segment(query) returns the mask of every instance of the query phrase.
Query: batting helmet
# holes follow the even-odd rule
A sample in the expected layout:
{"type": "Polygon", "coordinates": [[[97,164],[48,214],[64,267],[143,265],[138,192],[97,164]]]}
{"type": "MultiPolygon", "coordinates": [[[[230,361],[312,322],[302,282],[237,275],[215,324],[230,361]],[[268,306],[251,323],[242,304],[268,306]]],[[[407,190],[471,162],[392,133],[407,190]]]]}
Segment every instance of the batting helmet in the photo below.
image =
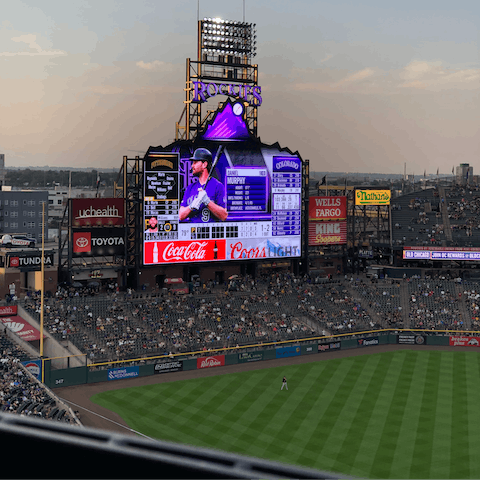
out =
{"type": "Polygon", "coordinates": [[[209,170],[211,166],[213,161],[212,154],[208,149],[204,148],[200,148],[196,149],[192,157],[190,157],[190,161],[197,161],[208,162],[208,168],[209,170]]]}

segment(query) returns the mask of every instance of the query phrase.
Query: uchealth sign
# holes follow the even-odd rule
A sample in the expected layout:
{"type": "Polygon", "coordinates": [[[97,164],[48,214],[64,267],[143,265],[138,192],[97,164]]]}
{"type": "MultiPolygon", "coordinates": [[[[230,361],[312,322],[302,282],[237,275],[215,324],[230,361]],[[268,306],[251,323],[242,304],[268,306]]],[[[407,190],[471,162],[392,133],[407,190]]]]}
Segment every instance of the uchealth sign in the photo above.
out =
{"type": "Polygon", "coordinates": [[[71,223],[72,227],[109,226],[122,226],[125,224],[124,199],[118,198],[90,198],[86,199],[71,199],[71,223]]]}
{"type": "Polygon", "coordinates": [[[0,306],[0,316],[8,316],[17,315],[17,310],[18,312],[17,305],[7,305],[5,306],[0,306]]]}
{"type": "Polygon", "coordinates": [[[339,222],[309,222],[308,229],[309,227],[309,246],[324,245],[339,245],[347,243],[347,221],[341,221],[339,222]]]}
{"type": "MultiPolygon", "coordinates": [[[[8,259],[7,266],[11,268],[17,268],[21,269],[25,271],[33,271],[41,269],[42,256],[41,252],[37,252],[39,253],[27,254],[8,255],[8,259]]],[[[54,253],[46,253],[44,256],[44,267],[50,267],[54,266],[54,253]]]]}
{"type": "Polygon", "coordinates": [[[124,229],[112,228],[108,229],[104,229],[78,230],[73,232],[72,247],[72,252],[74,256],[102,256],[123,255],[125,251],[124,229]]]}
{"type": "Polygon", "coordinates": [[[20,338],[25,341],[32,341],[40,339],[40,332],[34,327],[21,317],[17,315],[18,316],[5,317],[1,317],[0,320],[6,327],[20,338]]]}
{"type": "Polygon", "coordinates": [[[309,197],[309,221],[321,221],[344,220],[347,218],[347,197],[343,196],[327,196],[323,197],[309,197]]]}

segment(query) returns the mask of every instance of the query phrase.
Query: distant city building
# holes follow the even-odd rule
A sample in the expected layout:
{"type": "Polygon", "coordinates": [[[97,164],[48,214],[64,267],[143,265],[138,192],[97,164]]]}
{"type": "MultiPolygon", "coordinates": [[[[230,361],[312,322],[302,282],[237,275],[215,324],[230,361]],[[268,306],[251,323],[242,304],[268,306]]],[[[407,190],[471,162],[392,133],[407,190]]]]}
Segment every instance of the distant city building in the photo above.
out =
{"type": "Polygon", "coordinates": [[[470,167],[468,163],[463,163],[456,167],[456,184],[461,185],[463,185],[472,184],[474,180],[473,175],[473,167],[470,167]]]}
{"type": "Polygon", "coordinates": [[[4,185],[5,181],[5,156],[4,154],[0,154],[0,188],[4,185]]]}
{"type": "Polygon", "coordinates": [[[42,235],[42,205],[45,204],[45,224],[47,223],[48,209],[48,191],[31,191],[3,189],[0,192],[0,233],[22,233],[41,242],[42,235]]]}

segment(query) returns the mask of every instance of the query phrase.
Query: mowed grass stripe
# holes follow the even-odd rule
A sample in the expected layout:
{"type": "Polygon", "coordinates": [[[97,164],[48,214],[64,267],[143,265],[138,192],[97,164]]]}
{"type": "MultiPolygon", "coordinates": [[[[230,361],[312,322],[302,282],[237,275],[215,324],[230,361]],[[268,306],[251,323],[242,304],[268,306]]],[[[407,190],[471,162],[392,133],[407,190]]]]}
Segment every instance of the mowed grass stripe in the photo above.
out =
{"type": "Polygon", "coordinates": [[[351,475],[359,477],[364,477],[369,476],[375,461],[375,456],[382,444],[382,434],[386,425],[389,421],[388,414],[392,404],[396,399],[396,390],[399,377],[399,372],[403,370],[406,357],[405,352],[393,352],[385,355],[381,354],[382,359],[389,357],[388,369],[383,379],[382,385],[378,385],[378,392],[377,399],[374,406],[374,410],[369,422],[366,427],[364,435],[352,464],[351,475]]]}
{"type": "Polygon", "coordinates": [[[417,369],[428,358],[428,354],[422,356],[417,366],[417,351],[405,351],[395,352],[396,357],[403,356],[404,360],[397,374],[397,380],[394,387],[392,403],[385,412],[385,423],[379,439],[377,450],[372,453],[373,460],[370,466],[370,471],[366,475],[372,478],[402,478],[400,471],[407,472],[402,475],[406,479],[409,468],[409,460],[412,453],[419,413],[412,402],[409,403],[409,395],[412,390],[412,383],[414,376],[422,373],[417,369]]]}
{"type": "MultiPolygon", "coordinates": [[[[308,462],[309,466],[331,470],[347,433],[353,414],[351,410],[356,403],[355,399],[358,394],[356,390],[366,358],[362,358],[362,362],[357,362],[352,359],[346,362],[339,360],[336,373],[330,380],[321,399],[329,402],[315,426],[317,431],[318,440],[316,443],[318,450],[312,454],[304,451],[301,455],[302,464],[310,459],[314,460],[313,464],[308,462]]],[[[359,385],[359,390],[363,392],[363,386],[359,385]]],[[[269,448],[275,448],[274,442],[269,448]]]]}
{"type": "Polygon", "coordinates": [[[467,377],[468,419],[469,425],[468,436],[469,440],[468,449],[471,457],[470,468],[470,478],[480,478],[480,455],[479,451],[480,445],[480,410],[479,406],[480,390],[479,380],[480,376],[480,355],[475,352],[468,352],[466,356],[467,362],[466,366],[467,370],[467,377]]]}
{"type": "Polygon", "coordinates": [[[429,478],[432,459],[433,445],[433,437],[435,429],[437,400],[437,395],[441,371],[442,359],[442,353],[438,352],[431,352],[427,364],[426,377],[422,380],[423,390],[418,408],[420,413],[417,429],[417,433],[414,444],[414,448],[411,460],[411,472],[418,478],[429,478]]]}
{"type": "Polygon", "coordinates": [[[429,473],[429,478],[449,478],[451,457],[450,442],[451,442],[450,431],[452,420],[452,405],[453,391],[455,387],[454,382],[455,372],[453,358],[455,357],[448,352],[443,352],[440,357],[440,363],[438,367],[440,372],[440,377],[436,394],[436,406],[435,423],[433,435],[431,458],[429,473]]]}
{"type": "Polygon", "coordinates": [[[462,352],[458,355],[453,356],[453,367],[454,375],[451,407],[452,411],[451,434],[450,451],[451,457],[456,459],[456,467],[450,471],[450,478],[470,478],[471,472],[470,466],[471,458],[469,446],[469,428],[470,422],[468,416],[468,403],[469,401],[467,388],[466,365],[466,359],[465,352],[462,352]]]}
{"type": "Polygon", "coordinates": [[[352,405],[351,410],[355,413],[338,455],[332,468],[333,471],[351,471],[362,442],[370,443],[370,439],[365,437],[366,432],[372,416],[390,365],[393,359],[392,355],[386,356],[373,355],[366,356],[367,360],[359,377],[365,385],[363,396],[357,388],[353,400],[358,406],[352,405]]]}

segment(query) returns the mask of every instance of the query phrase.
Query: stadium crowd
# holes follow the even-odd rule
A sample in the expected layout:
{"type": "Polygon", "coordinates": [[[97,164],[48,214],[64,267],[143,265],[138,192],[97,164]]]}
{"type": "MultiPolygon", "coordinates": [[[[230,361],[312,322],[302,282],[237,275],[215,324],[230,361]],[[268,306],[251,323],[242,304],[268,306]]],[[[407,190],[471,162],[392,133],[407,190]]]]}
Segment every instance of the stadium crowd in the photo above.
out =
{"type": "Polygon", "coordinates": [[[53,396],[49,393],[45,387],[25,370],[21,364],[21,359],[26,359],[27,355],[20,347],[10,341],[2,332],[0,335],[0,342],[2,346],[2,355],[0,359],[0,407],[2,412],[14,413],[26,416],[30,416],[59,421],[67,423],[74,423],[74,419],[68,409],[62,407],[53,396]]]}

